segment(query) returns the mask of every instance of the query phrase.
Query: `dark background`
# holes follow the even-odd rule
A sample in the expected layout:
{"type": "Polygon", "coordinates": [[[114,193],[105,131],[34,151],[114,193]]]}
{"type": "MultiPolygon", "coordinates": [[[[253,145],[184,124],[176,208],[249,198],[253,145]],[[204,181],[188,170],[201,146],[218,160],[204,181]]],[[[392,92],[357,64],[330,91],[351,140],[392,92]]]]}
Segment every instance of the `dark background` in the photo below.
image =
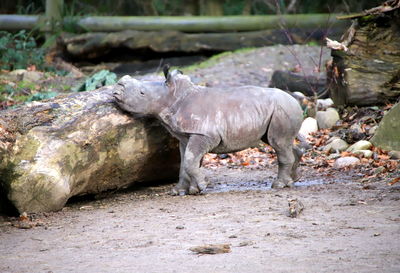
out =
{"type": "MultiPolygon", "coordinates": [[[[378,0],[206,0],[109,0],[85,0],[81,1],[73,0],[65,0],[64,15],[68,16],[101,15],[173,15],[246,15],[305,13],[354,13],[377,6],[384,1],[378,0]]],[[[0,14],[36,14],[43,13],[45,9],[45,0],[2,0],[0,3],[0,14]]]]}

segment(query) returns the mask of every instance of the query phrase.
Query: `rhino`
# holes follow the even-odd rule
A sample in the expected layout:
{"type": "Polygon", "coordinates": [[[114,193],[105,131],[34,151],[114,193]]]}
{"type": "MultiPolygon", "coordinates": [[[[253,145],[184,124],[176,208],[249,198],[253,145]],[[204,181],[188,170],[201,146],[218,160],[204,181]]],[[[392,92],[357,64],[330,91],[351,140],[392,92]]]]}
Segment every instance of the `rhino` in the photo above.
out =
{"type": "Polygon", "coordinates": [[[170,72],[168,67],[164,68],[165,81],[141,81],[127,75],[122,77],[114,87],[113,94],[116,102],[122,109],[135,116],[148,116],[157,118],[172,135],[179,140],[179,147],[181,159],[178,183],[171,190],[171,195],[200,194],[207,186],[206,178],[200,169],[203,156],[207,153],[226,153],[238,151],[258,145],[260,140],[268,144],[275,150],[278,160],[278,175],[272,184],[273,188],[291,187],[299,178],[297,171],[302,152],[294,143],[303,119],[303,112],[298,102],[287,93],[279,89],[253,86],[244,86],[220,88],[212,88],[195,85],[188,76],[177,70],[170,72]]]}

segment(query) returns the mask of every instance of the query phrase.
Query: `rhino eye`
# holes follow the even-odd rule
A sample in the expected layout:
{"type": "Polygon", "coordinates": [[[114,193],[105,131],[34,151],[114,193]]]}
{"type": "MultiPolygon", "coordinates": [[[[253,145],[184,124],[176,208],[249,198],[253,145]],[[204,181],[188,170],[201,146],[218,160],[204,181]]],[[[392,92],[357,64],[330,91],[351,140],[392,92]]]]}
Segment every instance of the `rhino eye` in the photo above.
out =
{"type": "Polygon", "coordinates": [[[146,94],[141,90],[139,90],[140,95],[144,96],[146,94]]]}

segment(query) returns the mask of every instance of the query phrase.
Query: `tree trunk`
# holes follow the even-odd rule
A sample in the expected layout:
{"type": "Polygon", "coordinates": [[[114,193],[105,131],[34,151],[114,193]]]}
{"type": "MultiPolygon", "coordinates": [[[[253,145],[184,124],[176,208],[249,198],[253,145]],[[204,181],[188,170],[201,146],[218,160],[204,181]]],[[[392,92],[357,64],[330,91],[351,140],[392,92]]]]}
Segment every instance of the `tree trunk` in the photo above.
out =
{"type": "Polygon", "coordinates": [[[187,0],[186,2],[185,0],[184,11],[184,15],[186,16],[190,16],[199,15],[200,11],[200,6],[199,0],[187,0]]]}
{"type": "Polygon", "coordinates": [[[200,0],[200,6],[201,13],[202,15],[211,16],[222,16],[223,14],[223,4],[222,0],[200,0]]]}
{"type": "Polygon", "coordinates": [[[332,50],[331,54],[333,58],[332,63],[328,65],[328,82],[331,96],[336,105],[370,105],[381,104],[396,100],[400,94],[400,9],[399,8],[383,13],[366,13],[357,17],[350,28],[345,34],[342,40],[342,45],[346,46],[349,50],[332,50]]]}
{"type": "MultiPolygon", "coordinates": [[[[94,194],[107,190],[125,187],[137,181],[166,180],[177,178],[179,169],[179,155],[177,143],[157,121],[132,118],[121,112],[115,104],[112,95],[112,85],[95,91],[78,93],[44,102],[37,102],[13,110],[1,111],[0,116],[0,194],[5,194],[19,212],[32,212],[53,211],[61,209],[70,197],[89,193],[94,194]]],[[[0,201],[4,200],[4,196],[0,196],[0,201]]]]}
{"type": "Polygon", "coordinates": [[[254,0],[245,0],[244,6],[242,12],[243,15],[247,16],[251,14],[252,7],[253,1],[254,0]]]}

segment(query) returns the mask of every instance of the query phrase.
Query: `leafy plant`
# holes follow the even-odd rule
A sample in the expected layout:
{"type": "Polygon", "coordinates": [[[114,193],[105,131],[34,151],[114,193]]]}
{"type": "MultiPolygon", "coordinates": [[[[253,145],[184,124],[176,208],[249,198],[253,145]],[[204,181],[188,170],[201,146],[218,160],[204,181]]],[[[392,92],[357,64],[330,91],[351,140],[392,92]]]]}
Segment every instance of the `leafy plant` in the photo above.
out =
{"type": "Polygon", "coordinates": [[[37,47],[35,39],[31,36],[27,34],[25,30],[22,30],[17,33],[13,34],[9,32],[1,31],[0,34],[0,69],[7,70],[24,69],[31,65],[35,65],[39,69],[43,69],[43,71],[45,67],[44,56],[45,54],[44,49],[37,47]]]}

